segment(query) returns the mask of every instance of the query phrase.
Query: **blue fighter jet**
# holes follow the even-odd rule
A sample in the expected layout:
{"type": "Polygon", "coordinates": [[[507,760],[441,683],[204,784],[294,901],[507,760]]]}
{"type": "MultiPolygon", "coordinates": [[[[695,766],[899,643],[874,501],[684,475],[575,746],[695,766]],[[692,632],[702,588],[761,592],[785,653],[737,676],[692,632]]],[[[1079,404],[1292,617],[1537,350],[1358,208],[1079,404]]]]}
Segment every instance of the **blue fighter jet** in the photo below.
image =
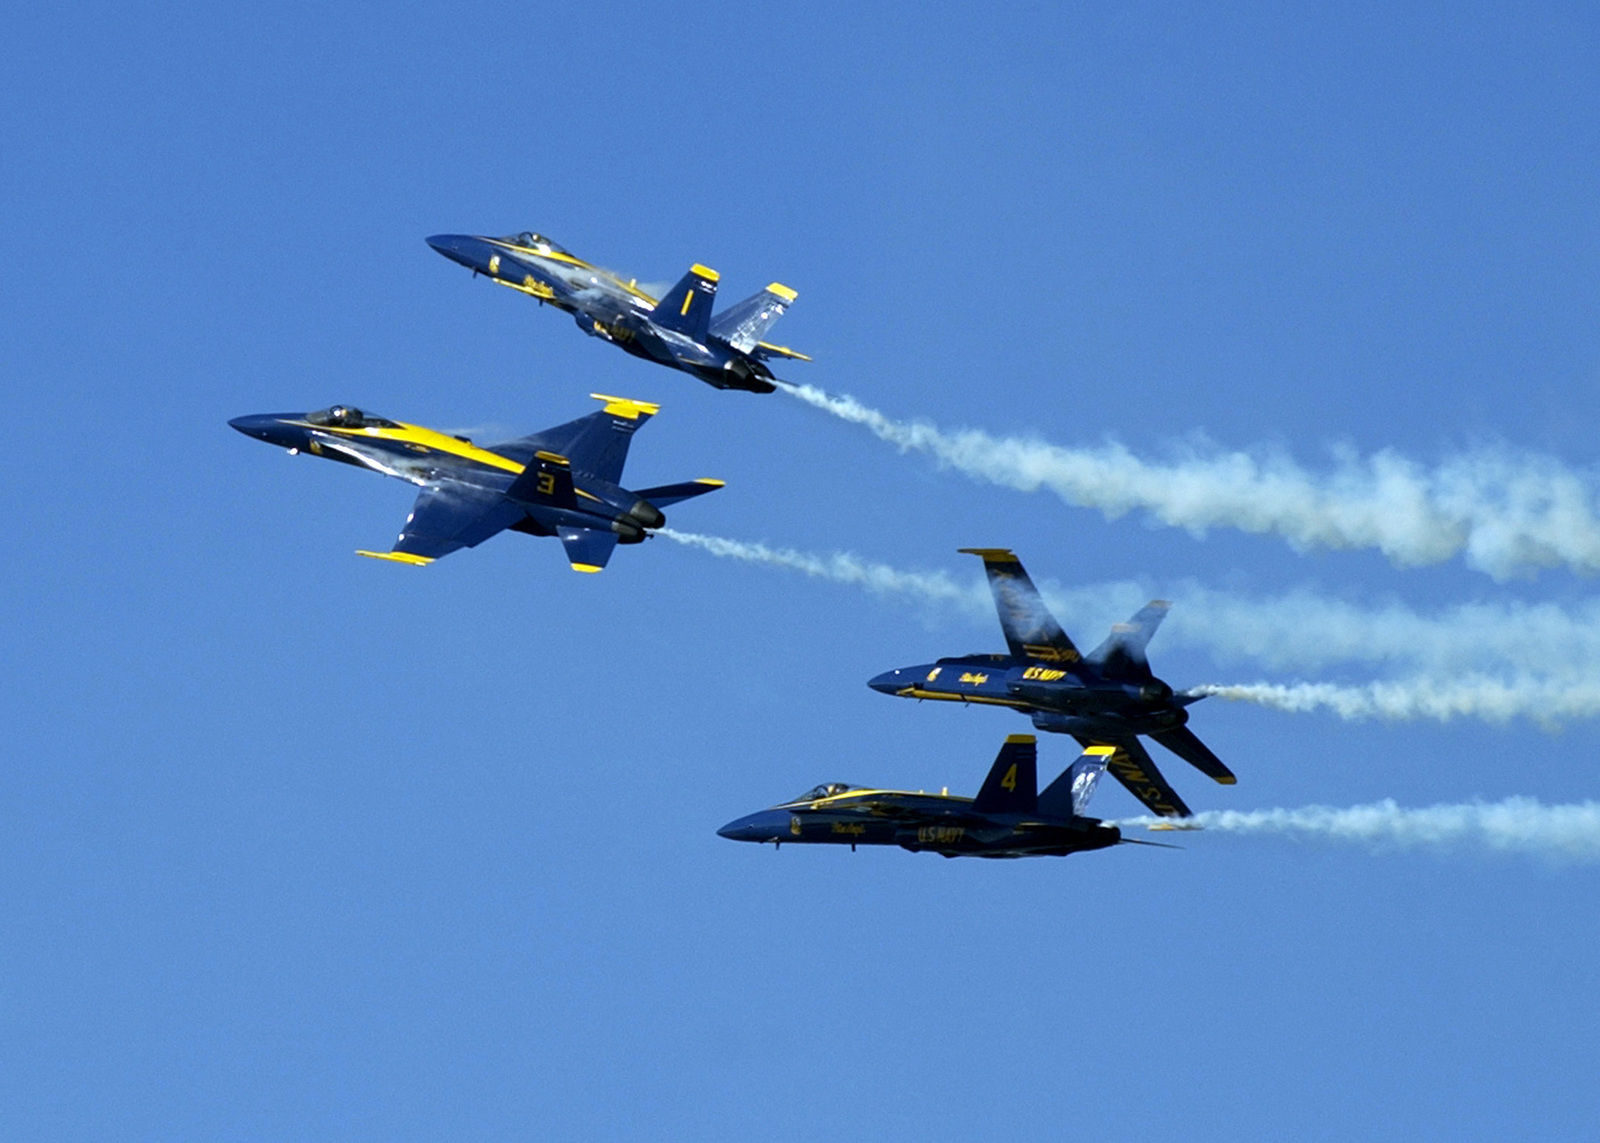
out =
{"type": "Polygon", "coordinates": [[[362,467],[421,486],[417,501],[391,552],[359,551],[359,555],[424,566],[463,547],[473,547],[504,530],[561,538],[573,570],[596,573],[606,565],[617,544],[637,543],[666,523],[663,508],[724,486],[721,480],[702,479],[633,491],[619,485],[631,437],[660,407],[646,402],[594,394],[605,406],[600,411],[526,437],[482,448],[469,439],[379,417],[342,404],[318,412],[245,416],[228,422],[240,432],[286,449],[362,467]]]}
{"type": "Polygon", "coordinates": [[[572,314],[582,332],[613,344],[633,355],[687,372],[718,388],[771,393],[775,379],[766,361],[775,357],[810,360],[805,354],[760,340],[797,297],[796,291],[777,283],[712,317],[719,274],[698,263],[659,300],[640,288],[636,283],[579,259],[545,236],[525,232],[502,238],[461,235],[436,235],[425,240],[437,252],[498,284],[512,288],[572,314]]]}
{"type": "Polygon", "coordinates": [[[1108,745],[1120,748],[1107,765],[1111,774],[1158,816],[1191,817],[1189,809],[1164,778],[1139,739],[1146,734],[1220,784],[1234,785],[1235,776],[1187,726],[1187,706],[1205,696],[1179,694],[1151,672],[1144,649],[1170,607],[1165,601],[1152,601],[1125,623],[1114,626],[1107,640],[1086,656],[1081,654],[1048,610],[1017,557],[1009,549],[961,549],[983,559],[1010,653],[947,657],[934,663],[888,671],[869,681],[874,690],[903,697],[1005,706],[1030,715],[1037,730],[1073,735],[1082,745],[1108,745]]]}
{"type": "Polygon", "coordinates": [[[727,839],[765,843],[896,845],[915,852],[928,851],[947,857],[968,856],[999,858],[1068,854],[1123,844],[1159,845],[1122,838],[1119,829],[1085,813],[1100,776],[1120,749],[1110,746],[1092,746],[1041,793],[1037,787],[1037,745],[1031,734],[1008,737],[976,798],[851,786],[843,783],[822,784],[793,800],[733,821],[717,832],[727,839]]]}

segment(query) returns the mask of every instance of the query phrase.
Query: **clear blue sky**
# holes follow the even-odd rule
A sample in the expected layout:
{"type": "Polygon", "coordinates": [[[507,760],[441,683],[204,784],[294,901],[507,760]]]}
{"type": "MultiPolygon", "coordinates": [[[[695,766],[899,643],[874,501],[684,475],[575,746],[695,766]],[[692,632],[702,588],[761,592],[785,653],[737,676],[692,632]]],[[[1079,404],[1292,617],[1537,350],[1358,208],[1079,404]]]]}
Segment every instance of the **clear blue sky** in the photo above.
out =
{"type": "MultiPolygon", "coordinates": [[[[1370,551],[1299,556],[1277,541],[1219,530],[1204,538],[971,482],[785,397],[722,393],[581,338],[567,320],[451,266],[422,243],[429,233],[543,230],[590,259],[654,282],[704,261],[734,298],[779,279],[801,295],[776,334],[817,359],[782,371],[896,414],[1157,454],[1186,439],[1285,450],[1316,468],[1340,445],[1432,460],[1499,442],[1591,468],[1600,395],[1600,23],[1591,6],[1127,4],[560,6],[474,3],[394,10],[334,5],[23,6],[0,44],[0,359],[12,412],[0,782],[0,1135],[17,1139],[995,1138],[1406,1139],[1581,1138],[1596,1123],[1597,873],[1517,858],[1397,854],[1202,834],[1181,853],[1136,849],[1010,864],[726,843],[716,827],[825,779],[974,790],[1014,715],[891,701],[864,686],[881,669],[1001,644],[992,618],[949,615],[653,541],[593,577],[569,573],[555,544],[510,535],[421,571],[354,557],[390,541],[412,500],[403,484],[270,450],[227,429],[229,416],[351,402],[398,419],[509,436],[588,412],[591,390],[661,402],[629,463],[634,484],[721,476],[728,489],[674,511],[683,528],[974,576],[957,546],[1013,545],[1042,579],[1276,593],[1302,588],[1363,605],[1587,600],[1595,585],[1562,569],[1501,585],[1455,562],[1401,572],[1370,551]]],[[[1173,760],[1168,774],[1198,809],[1600,795],[1595,725],[1354,723],[1209,701],[1193,724],[1241,777],[1224,790],[1173,760]]],[[[1174,684],[1280,675],[1157,636],[1152,661],[1174,684]]],[[[1120,614],[1068,617],[1090,644],[1120,614]]],[[[1113,786],[1095,808],[1130,815],[1138,806],[1113,786]]],[[[1073,754],[1046,739],[1042,769],[1073,754]]]]}

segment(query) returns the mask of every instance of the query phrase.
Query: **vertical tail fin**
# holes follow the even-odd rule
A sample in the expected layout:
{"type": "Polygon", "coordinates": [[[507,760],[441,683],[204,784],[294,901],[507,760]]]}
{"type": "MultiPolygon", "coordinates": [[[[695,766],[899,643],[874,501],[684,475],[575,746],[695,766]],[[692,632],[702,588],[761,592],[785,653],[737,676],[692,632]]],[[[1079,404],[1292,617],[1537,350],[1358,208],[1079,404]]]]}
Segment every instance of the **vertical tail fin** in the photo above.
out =
{"type": "Polygon", "coordinates": [[[1007,738],[973,804],[973,810],[982,813],[1003,812],[1032,813],[1037,802],[1037,753],[1036,738],[1031,735],[1012,735],[1007,738]]]}
{"type": "Polygon", "coordinates": [[[619,483],[633,433],[659,411],[659,406],[652,403],[591,393],[595,399],[605,402],[604,410],[496,447],[505,455],[529,462],[539,450],[566,457],[575,471],[588,474],[614,484],[619,483]]]}
{"type": "Polygon", "coordinates": [[[961,553],[979,555],[983,560],[1002,626],[1012,655],[1018,658],[1052,662],[1076,663],[1082,656],[1049,611],[1019,560],[1009,549],[960,549],[961,553]]]}
{"type": "Polygon", "coordinates": [[[1081,756],[1039,795],[1037,809],[1041,815],[1055,817],[1086,816],[1087,808],[1099,781],[1116,749],[1112,746],[1098,745],[1086,748],[1081,756]]]}
{"type": "Polygon", "coordinates": [[[798,295],[795,291],[779,283],[772,283],[761,292],[731,306],[716,316],[710,327],[711,333],[740,352],[749,353],[756,349],[768,331],[798,295]]]}
{"type": "Polygon", "coordinates": [[[685,334],[704,344],[707,336],[719,277],[716,271],[697,263],[657,304],[650,317],[651,322],[662,328],[685,334]]]}
{"type": "Polygon", "coordinates": [[[1086,656],[1086,662],[1096,667],[1103,677],[1116,680],[1141,681],[1152,677],[1146,656],[1146,645],[1168,613],[1171,604],[1163,600],[1153,600],[1124,623],[1114,625],[1107,639],[1086,656]]]}
{"type": "Polygon", "coordinates": [[[506,490],[506,496],[521,503],[545,505],[562,508],[573,508],[577,502],[569,458],[547,451],[537,451],[523,471],[506,490]]]}

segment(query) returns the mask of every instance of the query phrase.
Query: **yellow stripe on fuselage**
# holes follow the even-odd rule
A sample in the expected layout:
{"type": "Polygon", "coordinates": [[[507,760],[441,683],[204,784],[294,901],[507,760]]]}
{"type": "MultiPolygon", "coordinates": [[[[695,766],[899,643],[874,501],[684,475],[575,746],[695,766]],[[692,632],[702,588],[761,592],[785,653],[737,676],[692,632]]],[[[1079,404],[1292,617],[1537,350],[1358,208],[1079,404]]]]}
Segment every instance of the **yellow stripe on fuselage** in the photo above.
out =
{"type": "Polygon", "coordinates": [[[954,802],[972,802],[973,798],[944,794],[932,794],[922,791],[908,791],[881,789],[857,789],[817,799],[803,799],[783,805],[788,806],[801,806],[839,808],[835,803],[851,799],[861,799],[884,796],[937,798],[954,802]]]}
{"type": "Polygon", "coordinates": [[[525,466],[510,459],[454,437],[425,427],[400,423],[398,428],[366,427],[362,428],[316,425],[303,421],[293,422],[321,432],[334,433],[353,439],[369,439],[390,440],[419,446],[519,475],[525,466]]]}
{"type": "MultiPolygon", "coordinates": [[[[587,271],[604,277],[626,292],[650,303],[652,307],[657,304],[658,300],[617,277],[612,273],[571,255],[552,251],[547,252],[494,239],[484,238],[487,243],[519,254],[566,264],[583,271],[587,271]]],[[[522,289],[523,287],[507,282],[515,288],[522,289]]]]}

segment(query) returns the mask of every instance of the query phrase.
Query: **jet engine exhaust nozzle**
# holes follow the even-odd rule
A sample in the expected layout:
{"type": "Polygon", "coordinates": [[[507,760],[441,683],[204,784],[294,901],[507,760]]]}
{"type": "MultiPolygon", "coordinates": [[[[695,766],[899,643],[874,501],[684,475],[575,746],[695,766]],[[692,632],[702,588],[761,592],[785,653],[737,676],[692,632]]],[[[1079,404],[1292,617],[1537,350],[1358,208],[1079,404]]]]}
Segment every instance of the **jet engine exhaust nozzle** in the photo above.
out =
{"type": "Polygon", "coordinates": [[[666,522],[666,516],[654,505],[642,499],[637,501],[629,508],[627,515],[645,529],[658,529],[664,526],[666,522]]]}

